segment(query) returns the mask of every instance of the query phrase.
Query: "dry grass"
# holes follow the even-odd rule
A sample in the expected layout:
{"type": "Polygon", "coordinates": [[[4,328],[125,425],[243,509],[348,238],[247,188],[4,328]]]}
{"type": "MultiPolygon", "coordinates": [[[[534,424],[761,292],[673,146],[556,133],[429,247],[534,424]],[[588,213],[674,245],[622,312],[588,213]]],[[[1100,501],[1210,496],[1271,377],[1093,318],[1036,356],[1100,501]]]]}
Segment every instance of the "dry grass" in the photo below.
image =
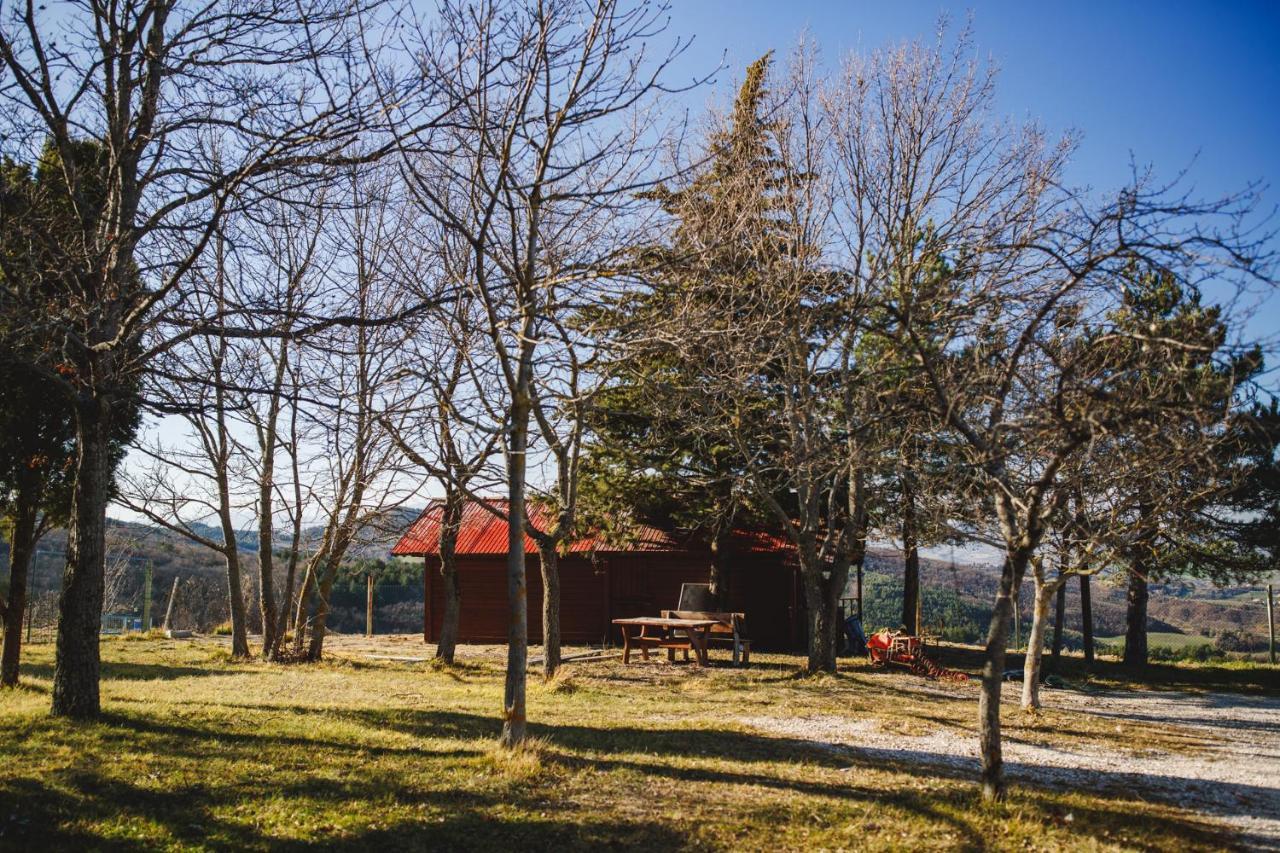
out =
{"type": "Polygon", "coordinates": [[[544,737],[529,737],[513,747],[506,747],[496,743],[486,742],[481,744],[487,759],[487,763],[495,773],[510,781],[530,783],[549,773],[554,764],[554,752],[550,741],[544,737]]]}
{"type": "MultiPolygon", "coordinates": [[[[907,734],[941,729],[972,737],[975,687],[924,682],[853,666],[837,675],[801,677],[796,658],[760,654],[749,670],[653,664],[625,667],[618,661],[572,664],[556,679],[530,678],[531,743],[516,751],[497,749],[503,656],[493,650],[462,649],[456,666],[361,659],[366,653],[423,654],[420,641],[336,643],[331,661],[292,666],[230,662],[222,645],[210,642],[108,640],[104,644],[104,719],[87,725],[48,718],[52,647],[32,647],[22,689],[0,693],[0,847],[11,849],[263,849],[315,844],[348,849],[576,849],[602,847],[693,849],[1128,849],[1216,849],[1231,843],[1229,833],[1190,814],[1144,801],[1137,792],[1017,790],[998,807],[979,803],[973,781],[945,767],[860,759],[805,740],[769,735],[738,720],[764,716],[845,715],[875,720],[885,730],[907,734]]],[[[1027,718],[1010,708],[1008,737],[1136,748],[1187,748],[1185,730],[1048,712],[1027,718]]]]}
{"type": "Polygon", "coordinates": [[[579,683],[574,674],[572,667],[567,665],[563,665],[553,676],[543,678],[543,686],[546,692],[553,694],[569,694],[575,692],[579,689],[579,683]]]}

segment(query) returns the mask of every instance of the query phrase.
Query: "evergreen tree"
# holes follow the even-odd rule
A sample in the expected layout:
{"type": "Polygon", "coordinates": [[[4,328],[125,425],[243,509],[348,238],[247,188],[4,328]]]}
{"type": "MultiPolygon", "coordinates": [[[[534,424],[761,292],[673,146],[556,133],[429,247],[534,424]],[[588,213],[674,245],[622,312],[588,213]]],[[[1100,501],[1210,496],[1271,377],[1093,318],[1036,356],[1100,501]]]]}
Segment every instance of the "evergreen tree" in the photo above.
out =
{"type": "Polygon", "coordinates": [[[1262,563],[1246,549],[1221,510],[1238,492],[1260,433],[1247,427],[1234,412],[1263,363],[1257,350],[1236,354],[1227,351],[1227,326],[1219,307],[1202,305],[1199,293],[1165,270],[1132,267],[1126,272],[1122,302],[1103,328],[1088,331],[1076,346],[1087,355],[1083,369],[1111,375],[1111,393],[1149,402],[1153,408],[1146,429],[1102,437],[1088,465],[1084,502],[1093,506],[1093,519],[1084,522],[1090,529],[1077,531],[1077,537],[1097,543],[1128,571],[1125,663],[1138,666],[1147,662],[1147,611],[1150,582],[1175,576],[1196,576],[1222,582],[1254,575],[1262,563]]]}
{"type": "MultiPolygon", "coordinates": [[[[11,548],[9,591],[0,601],[5,633],[0,668],[0,685],[11,686],[17,682],[30,560],[39,539],[52,525],[66,523],[71,507],[76,451],[74,410],[70,396],[51,378],[68,369],[64,354],[66,329],[59,321],[66,293],[56,272],[61,266],[50,247],[63,238],[49,239],[48,232],[60,233],[69,241],[83,229],[76,222],[94,220],[102,198],[79,198],[74,205],[63,181],[64,166],[57,148],[48,145],[35,169],[10,161],[0,164],[0,342],[0,509],[8,523],[11,548]]],[[[113,471],[136,428],[139,414],[135,396],[129,395],[115,413],[110,466],[113,471]]],[[[77,161],[71,168],[88,174],[102,166],[98,145],[84,141],[73,148],[77,161]]]]}
{"type": "Polygon", "coordinates": [[[738,93],[727,126],[710,135],[709,158],[701,171],[682,189],[659,188],[651,194],[673,222],[670,240],[643,247],[637,254],[637,266],[652,271],[645,291],[629,295],[607,309],[601,325],[632,341],[618,367],[619,381],[599,397],[592,414],[593,440],[584,462],[582,491],[594,526],[624,538],[628,519],[681,530],[705,540],[713,553],[708,575],[713,595],[723,595],[725,553],[733,526],[762,526],[766,519],[742,484],[743,472],[727,437],[690,424],[697,416],[684,402],[689,394],[713,393],[700,372],[657,340],[635,345],[636,331],[655,328],[659,319],[693,302],[705,309],[728,307],[721,319],[726,330],[752,310],[751,297],[760,276],[767,275],[778,254],[790,251],[787,239],[772,223],[780,216],[776,196],[788,182],[772,136],[776,128],[763,113],[772,52],[751,63],[738,93]],[[726,282],[737,298],[727,307],[723,298],[726,282]]]}

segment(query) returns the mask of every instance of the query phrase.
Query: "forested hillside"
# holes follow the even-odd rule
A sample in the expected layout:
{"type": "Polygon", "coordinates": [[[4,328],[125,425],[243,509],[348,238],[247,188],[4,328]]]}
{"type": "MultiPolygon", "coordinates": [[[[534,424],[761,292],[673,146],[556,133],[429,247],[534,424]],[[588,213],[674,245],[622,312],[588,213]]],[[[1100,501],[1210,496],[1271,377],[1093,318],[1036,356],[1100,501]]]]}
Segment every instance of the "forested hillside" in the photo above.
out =
{"type": "MultiPolygon", "coordinates": [[[[226,569],[221,555],[167,529],[109,518],[107,537],[107,570],[104,614],[142,614],[146,572],[152,570],[153,624],[160,625],[176,578],[179,584],[173,615],[173,627],[210,632],[229,619],[226,569]]],[[[412,596],[415,602],[421,600],[420,567],[416,577],[406,578],[389,574],[386,562],[389,548],[403,526],[418,514],[417,510],[398,510],[356,542],[344,562],[342,577],[335,586],[335,631],[363,630],[365,584],[364,577],[371,568],[380,579],[380,597],[412,596]],[[416,589],[392,594],[390,587],[407,583],[416,589]],[[350,579],[359,574],[358,582],[350,579]]],[[[50,629],[56,617],[56,601],[65,559],[67,531],[55,528],[42,538],[32,559],[31,574],[32,609],[36,630],[50,629]]],[[[244,585],[245,600],[253,604],[257,582],[256,535],[246,531],[240,534],[242,559],[251,581],[244,585]]],[[[420,607],[415,613],[416,625],[407,624],[405,619],[393,620],[385,630],[410,631],[420,629],[420,607]]],[[[303,557],[314,547],[322,530],[317,527],[307,529],[303,557]]],[[[7,576],[7,546],[0,542],[0,585],[7,576]]],[[[255,631],[259,630],[257,608],[252,608],[255,631]]]]}
{"type": "MultiPolygon", "coordinates": [[[[1217,651],[1262,651],[1266,644],[1265,587],[1255,586],[1216,587],[1204,581],[1183,580],[1151,585],[1148,627],[1152,650],[1192,654],[1197,646],[1208,646],[1217,651]]],[[[986,632],[999,569],[992,565],[959,563],[921,558],[922,622],[927,632],[958,642],[980,643],[986,632]]],[[[864,586],[865,623],[868,630],[898,626],[901,621],[901,588],[902,562],[900,554],[891,550],[874,550],[868,555],[864,586]]],[[[1122,645],[1126,612],[1124,578],[1104,573],[1091,582],[1094,631],[1104,652],[1122,645]]],[[[1079,649],[1082,630],[1078,581],[1069,584],[1065,603],[1064,646],[1079,649]]],[[[1024,641],[1030,625],[1033,589],[1024,584],[1019,604],[1020,633],[1024,641]]]]}
{"type": "MultiPolygon", "coordinates": [[[[175,577],[180,580],[173,625],[208,632],[228,620],[225,572],[220,556],[173,533],[153,526],[112,520],[109,537],[112,558],[106,611],[141,615],[145,572],[149,563],[153,572],[154,621],[161,622],[175,577]]],[[[1152,649],[1184,650],[1206,645],[1221,651],[1261,651],[1265,646],[1266,619],[1262,588],[1238,586],[1219,588],[1196,580],[1153,585],[1149,627],[1152,649]]],[[[345,562],[332,594],[332,626],[340,633],[364,632],[368,573],[375,577],[375,630],[379,633],[414,633],[421,630],[422,577],[419,563],[389,560],[388,553],[399,532],[418,512],[406,509],[363,538],[345,562]]],[[[922,622],[928,632],[950,641],[976,643],[983,639],[999,574],[997,566],[921,558],[922,622]]],[[[903,560],[897,551],[884,548],[869,552],[864,575],[864,613],[868,631],[901,624],[903,560]]],[[[33,565],[36,609],[52,618],[66,540],[65,531],[54,530],[42,540],[33,565]]],[[[1122,585],[1105,574],[1093,582],[1094,631],[1105,649],[1109,637],[1120,644],[1125,627],[1125,592],[1122,585]]],[[[1066,597],[1064,643],[1068,649],[1080,648],[1081,628],[1078,584],[1070,584],[1066,597]]],[[[249,602],[253,602],[257,565],[252,536],[245,535],[244,560],[253,582],[245,585],[249,602]]],[[[1032,590],[1026,585],[1020,603],[1020,634],[1024,639],[1029,628],[1032,590]]]]}

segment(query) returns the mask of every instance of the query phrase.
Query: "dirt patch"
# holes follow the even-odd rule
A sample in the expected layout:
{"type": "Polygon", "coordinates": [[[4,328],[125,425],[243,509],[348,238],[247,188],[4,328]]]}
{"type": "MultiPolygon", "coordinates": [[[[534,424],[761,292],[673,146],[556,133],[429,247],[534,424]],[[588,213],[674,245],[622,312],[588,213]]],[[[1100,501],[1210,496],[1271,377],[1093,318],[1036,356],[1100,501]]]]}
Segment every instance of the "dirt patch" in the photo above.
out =
{"type": "MultiPolygon", "coordinates": [[[[1003,755],[1011,780],[1062,789],[1109,790],[1140,798],[1157,800],[1204,814],[1232,825],[1243,844],[1261,849],[1280,850],[1280,698],[1222,694],[1053,691],[1045,700],[1046,707],[1108,719],[1177,727],[1199,735],[1191,754],[1146,748],[1137,751],[1104,744],[1057,747],[1005,738],[1003,755]]],[[[737,718],[737,722],[765,732],[807,739],[823,747],[863,758],[914,763],[976,774],[979,765],[976,736],[960,736],[952,729],[934,729],[922,734],[887,730],[880,720],[819,715],[804,717],[751,716],[737,718]]]]}

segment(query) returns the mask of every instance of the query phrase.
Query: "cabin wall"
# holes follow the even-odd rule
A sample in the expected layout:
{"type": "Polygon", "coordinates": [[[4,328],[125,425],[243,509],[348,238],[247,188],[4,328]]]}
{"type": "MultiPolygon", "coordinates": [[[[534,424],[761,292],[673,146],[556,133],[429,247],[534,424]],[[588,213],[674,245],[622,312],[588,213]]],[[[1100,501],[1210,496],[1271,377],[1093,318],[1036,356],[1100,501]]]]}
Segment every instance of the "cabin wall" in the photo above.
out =
{"type": "MultiPolygon", "coordinates": [[[[677,606],[681,584],[705,582],[708,570],[706,554],[656,553],[604,554],[593,559],[578,554],[561,559],[561,631],[563,643],[576,645],[620,642],[618,630],[610,621],[615,618],[652,615],[677,606]]],[[[753,648],[782,650],[797,647],[795,574],[778,555],[748,555],[730,562],[727,573],[730,610],[744,612],[753,648]]],[[[507,634],[507,596],[505,556],[459,556],[458,571],[462,604],[458,638],[465,643],[505,643],[507,634]]],[[[425,614],[424,635],[428,642],[436,642],[443,613],[443,589],[438,577],[438,559],[427,557],[428,575],[435,573],[424,589],[430,605],[425,614]]],[[[529,639],[532,644],[540,643],[542,588],[540,563],[535,554],[527,557],[529,639]]]]}

